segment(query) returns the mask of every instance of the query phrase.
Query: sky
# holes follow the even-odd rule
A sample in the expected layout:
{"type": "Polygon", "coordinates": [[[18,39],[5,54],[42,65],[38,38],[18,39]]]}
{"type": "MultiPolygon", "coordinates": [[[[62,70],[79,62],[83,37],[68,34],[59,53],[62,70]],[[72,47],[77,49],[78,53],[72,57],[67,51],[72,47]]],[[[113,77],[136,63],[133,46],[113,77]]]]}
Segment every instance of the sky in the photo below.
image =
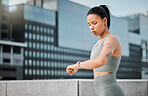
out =
{"type": "Polygon", "coordinates": [[[90,7],[98,6],[102,4],[104,4],[108,6],[112,15],[115,16],[119,17],[121,16],[125,16],[132,13],[145,13],[147,11],[148,13],[148,0],[69,0],[83,5],[90,7]]]}

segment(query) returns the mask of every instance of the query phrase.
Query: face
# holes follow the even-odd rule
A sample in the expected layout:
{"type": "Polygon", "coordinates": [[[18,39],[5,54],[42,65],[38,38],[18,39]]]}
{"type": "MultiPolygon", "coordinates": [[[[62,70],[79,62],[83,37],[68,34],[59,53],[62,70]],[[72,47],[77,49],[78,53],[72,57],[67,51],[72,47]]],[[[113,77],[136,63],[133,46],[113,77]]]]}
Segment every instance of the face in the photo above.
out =
{"type": "Polygon", "coordinates": [[[89,28],[91,31],[95,36],[99,36],[104,32],[106,27],[107,20],[106,16],[104,19],[99,18],[101,17],[95,14],[90,14],[87,16],[87,20],[89,27],[89,28]]]}

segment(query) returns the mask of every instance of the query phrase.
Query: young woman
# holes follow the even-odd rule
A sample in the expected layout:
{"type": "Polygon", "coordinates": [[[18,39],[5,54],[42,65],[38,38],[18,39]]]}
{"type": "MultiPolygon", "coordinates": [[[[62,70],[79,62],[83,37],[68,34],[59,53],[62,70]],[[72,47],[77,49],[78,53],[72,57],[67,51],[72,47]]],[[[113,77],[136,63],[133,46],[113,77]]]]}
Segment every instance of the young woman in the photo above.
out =
{"type": "Polygon", "coordinates": [[[66,70],[70,75],[72,75],[77,72],[80,68],[85,69],[93,69],[94,75],[94,83],[95,89],[97,96],[125,96],[125,94],[123,90],[116,80],[116,73],[120,63],[121,57],[121,47],[120,42],[118,37],[114,35],[109,32],[110,22],[110,15],[109,10],[105,5],[101,5],[98,7],[94,7],[89,10],[87,14],[87,21],[90,29],[93,34],[93,35],[101,37],[100,38],[97,42],[92,49],[91,53],[90,60],[85,61],[83,62],[79,62],[79,60],[76,64],[68,66],[66,70]]]}

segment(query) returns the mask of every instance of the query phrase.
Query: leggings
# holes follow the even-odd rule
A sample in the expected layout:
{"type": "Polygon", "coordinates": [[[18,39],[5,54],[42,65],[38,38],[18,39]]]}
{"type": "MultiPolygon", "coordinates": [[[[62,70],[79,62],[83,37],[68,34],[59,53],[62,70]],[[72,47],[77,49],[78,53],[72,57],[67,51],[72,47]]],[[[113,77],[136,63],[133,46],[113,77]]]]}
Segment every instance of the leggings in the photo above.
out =
{"type": "Polygon", "coordinates": [[[94,79],[94,83],[95,89],[97,96],[125,96],[125,94],[123,90],[116,80],[116,74],[106,74],[104,75],[95,77],[94,79]]]}

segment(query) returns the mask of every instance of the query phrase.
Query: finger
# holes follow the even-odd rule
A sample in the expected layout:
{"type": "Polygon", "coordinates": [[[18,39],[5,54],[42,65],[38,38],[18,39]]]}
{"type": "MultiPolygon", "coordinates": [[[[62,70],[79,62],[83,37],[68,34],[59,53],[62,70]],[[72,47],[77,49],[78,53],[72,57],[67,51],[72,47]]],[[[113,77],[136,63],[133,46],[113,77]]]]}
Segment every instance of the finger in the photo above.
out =
{"type": "Polygon", "coordinates": [[[69,70],[74,70],[71,68],[66,68],[69,70]]]}
{"type": "Polygon", "coordinates": [[[68,70],[67,73],[72,74],[72,70],[68,70]]]}
{"type": "Polygon", "coordinates": [[[66,71],[73,69],[72,68],[68,68],[67,66],[66,71]]]}

